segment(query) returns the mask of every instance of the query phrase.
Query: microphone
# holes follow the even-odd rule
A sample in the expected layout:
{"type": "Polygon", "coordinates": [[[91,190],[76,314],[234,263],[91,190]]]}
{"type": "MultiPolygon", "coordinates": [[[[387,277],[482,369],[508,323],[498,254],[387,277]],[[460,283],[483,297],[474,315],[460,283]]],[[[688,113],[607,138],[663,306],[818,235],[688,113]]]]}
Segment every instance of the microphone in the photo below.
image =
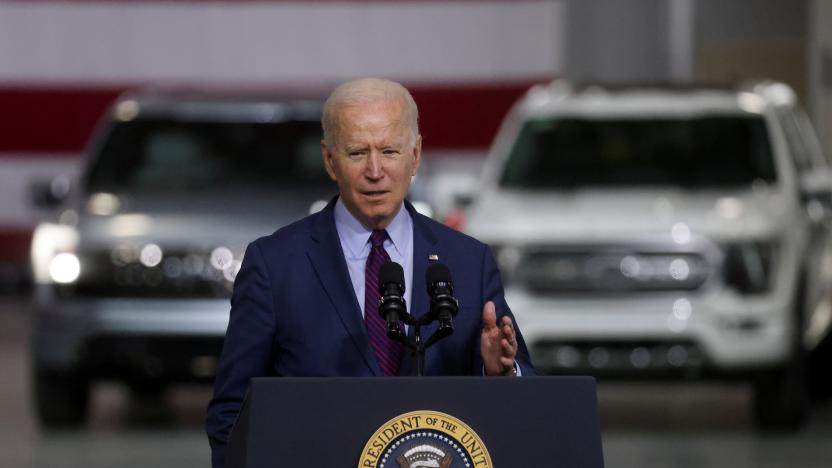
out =
{"type": "Polygon", "coordinates": [[[404,297],[405,287],[404,275],[402,267],[398,263],[392,262],[388,262],[382,265],[379,274],[379,290],[380,296],[378,313],[387,321],[387,335],[391,338],[399,338],[401,333],[398,321],[403,320],[409,322],[410,317],[407,311],[404,297]]]}
{"type": "Polygon", "coordinates": [[[449,336],[453,331],[452,318],[457,315],[459,309],[458,302],[453,296],[453,285],[450,272],[446,265],[439,263],[433,263],[428,268],[426,272],[426,278],[427,290],[430,297],[430,311],[428,315],[433,319],[438,319],[440,331],[449,336]]]}

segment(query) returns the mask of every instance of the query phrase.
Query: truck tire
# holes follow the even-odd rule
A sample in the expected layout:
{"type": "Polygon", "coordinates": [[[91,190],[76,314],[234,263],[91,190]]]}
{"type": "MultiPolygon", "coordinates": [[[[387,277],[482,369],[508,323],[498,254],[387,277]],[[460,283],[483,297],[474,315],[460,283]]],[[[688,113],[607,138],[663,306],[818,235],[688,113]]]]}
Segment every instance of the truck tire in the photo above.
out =
{"type": "Polygon", "coordinates": [[[809,409],[809,397],[805,358],[801,355],[792,359],[791,363],[779,369],[768,372],[757,379],[755,383],[754,406],[755,423],[758,428],[764,430],[796,430],[804,425],[809,409]]]}
{"type": "Polygon", "coordinates": [[[42,426],[47,429],[75,427],[82,425],[86,422],[89,397],[89,384],[81,378],[64,373],[35,370],[34,375],[34,400],[37,417],[42,426]]]}
{"type": "Polygon", "coordinates": [[[754,384],[754,413],[756,427],[761,430],[792,431],[801,428],[806,421],[810,405],[808,371],[808,357],[802,343],[803,325],[803,305],[805,300],[806,282],[802,277],[796,293],[796,303],[793,309],[794,325],[793,329],[791,357],[783,366],[759,375],[754,384]]]}
{"type": "Polygon", "coordinates": [[[827,335],[823,341],[812,352],[808,361],[810,395],[813,401],[823,403],[829,401],[832,396],[832,335],[827,335]]]}

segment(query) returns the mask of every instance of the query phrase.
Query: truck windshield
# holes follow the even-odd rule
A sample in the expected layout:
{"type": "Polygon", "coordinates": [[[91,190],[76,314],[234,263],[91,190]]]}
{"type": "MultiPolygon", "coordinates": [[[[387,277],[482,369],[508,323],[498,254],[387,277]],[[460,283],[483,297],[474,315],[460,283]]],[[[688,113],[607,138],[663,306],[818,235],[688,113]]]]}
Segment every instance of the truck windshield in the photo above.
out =
{"type": "Polygon", "coordinates": [[[92,165],[86,179],[87,191],[149,192],[202,191],[214,189],[280,189],[332,185],[324,169],[320,150],[321,130],[318,121],[294,121],[274,123],[198,122],[143,119],[114,124],[92,165]]]}
{"type": "Polygon", "coordinates": [[[714,117],[687,119],[656,118],[603,120],[568,118],[532,120],[524,126],[504,168],[500,183],[505,187],[528,189],[571,189],[588,186],[596,187],[647,186],[676,186],[693,189],[715,187],[744,186],[758,180],[774,183],[776,175],[764,119],[754,116],[720,116],[714,117]]]}

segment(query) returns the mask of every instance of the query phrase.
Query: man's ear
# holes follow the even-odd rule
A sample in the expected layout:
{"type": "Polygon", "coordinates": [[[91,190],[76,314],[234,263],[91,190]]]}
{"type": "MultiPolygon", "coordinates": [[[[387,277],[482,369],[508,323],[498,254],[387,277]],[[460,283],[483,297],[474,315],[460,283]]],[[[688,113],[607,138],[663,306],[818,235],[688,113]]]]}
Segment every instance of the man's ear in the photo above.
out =
{"type": "Polygon", "coordinates": [[[329,176],[333,181],[337,181],[333,165],[333,159],[334,155],[332,150],[327,144],[325,140],[321,140],[321,147],[322,155],[324,162],[325,168],[329,176]]]}
{"type": "Polygon", "coordinates": [[[420,165],[421,160],[422,140],[421,135],[417,135],[415,143],[413,149],[413,155],[414,159],[413,170],[411,176],[415,176],[417,172],[420,165]]]}

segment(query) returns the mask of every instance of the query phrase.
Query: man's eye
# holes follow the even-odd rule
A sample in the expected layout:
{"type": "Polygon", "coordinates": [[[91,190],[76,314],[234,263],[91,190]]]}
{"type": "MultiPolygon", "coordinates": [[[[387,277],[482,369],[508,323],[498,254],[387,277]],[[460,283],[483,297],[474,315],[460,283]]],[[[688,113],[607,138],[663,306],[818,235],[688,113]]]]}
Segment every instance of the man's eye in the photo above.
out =
{"type": "Polygon", "coordinates": [[[391,149],[387,149],[383,151],[383,154],[388,155],[395,155],[399,154],[399,151],[397,150],[391,149]]]}

